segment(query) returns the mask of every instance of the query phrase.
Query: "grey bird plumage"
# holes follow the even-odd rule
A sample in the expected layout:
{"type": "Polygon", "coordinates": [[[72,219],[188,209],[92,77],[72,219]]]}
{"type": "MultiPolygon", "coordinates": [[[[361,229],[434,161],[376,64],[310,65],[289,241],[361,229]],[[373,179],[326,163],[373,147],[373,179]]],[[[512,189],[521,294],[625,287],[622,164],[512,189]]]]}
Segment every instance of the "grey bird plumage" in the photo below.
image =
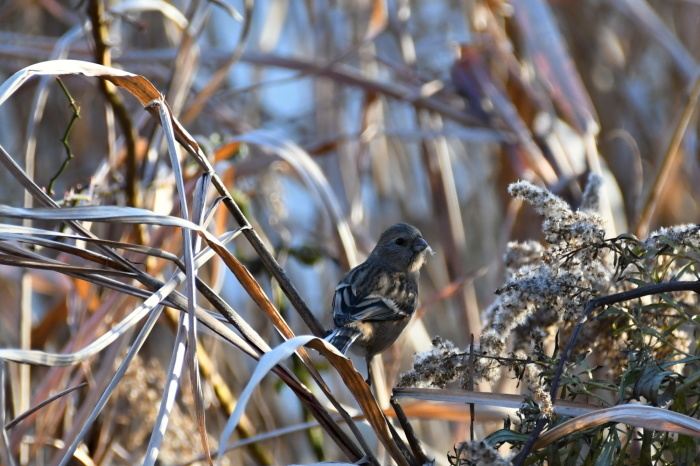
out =
{"type": "Polygon", "coordinates": [[[341,280],[335,291],[332,306],[334,322],[336,329],[327,337],[328,341],[344,354],[351,348],[365,357],[368,369],[368,383],[371,384],[370,363],[374,356],[386,350],[398,337],[409,322],[418,306],[418,285],[419,271],[430,248],[417,228],[407,223],[399,223],[390,227],[381,235],[377,244],[365,262],[349,271],[341,280]]]}

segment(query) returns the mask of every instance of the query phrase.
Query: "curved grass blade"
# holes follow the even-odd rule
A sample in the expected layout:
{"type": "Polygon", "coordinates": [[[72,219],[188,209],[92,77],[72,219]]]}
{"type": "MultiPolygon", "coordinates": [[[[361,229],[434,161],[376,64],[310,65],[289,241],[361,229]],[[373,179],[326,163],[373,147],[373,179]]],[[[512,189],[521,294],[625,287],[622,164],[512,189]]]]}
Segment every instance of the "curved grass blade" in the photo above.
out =
{"type": "Polygon", "coordinates": [[[234,413],[230,416],[222,432],[219,443],[220,450],[224,450],[229,436],[230,436],[244,411],[246,404],[255,389],[265,375],[282,360],[287,358],[302,347],[307,345],[321,352],[338,371],[347,386],[352,392],[366,415],[368,421],[394,461],[403,466],[407,466],[408,462],[399,449],[389,431],[386,418],[377,405],[371,391],[360,373],[356,371],[351,362],[325,341],[313,336],[298,336],[283,343],[264,355],[260,360],[258,366],[240,397],[234,413]]]}
{"type": "Polygon", "coordinates": [[[700,421],[692,417],[664,409],[645,405],[631,405],[627,404],[606,408],[590,413],[582,415],[558,425],[539,437],[533,446],[534,450],[540,449],[568,435],[593,427],[610,422],[619,423],[650,430],[668,432],[700,438],[700,421]]]}
{"type": "MultiPolygon", "coordinates": [[[[202,395],[196,355],[196,327],[195,310],[196,306],[195,283],[196,272],[193,262],[193,243],[190,229],[182,229],[186,284],[186,294],[188,305],[188,313],[186,321],[181,314],[179,324],[184,330],[183,335],[178,329],[178,336],[187,340],[176,340],[177,349],[173,356],[173,360],[179,357],[180,351],[184,347],[186,351],[190,373],[192,391],[195,397],[195,406],[202,445],[209,463],[212,462],[206,433],[202,395]]],[[[183,218],[189,218],[187,199],[183,176],[178,155],[176,140],[172,123],[173,117],[165,101],[157,98],[146,107],[157,107],[165,137],[167,142],[173,174],[175,178],[180,205],[183,218]]],[[[169,391],[172,387],[173,393],[166,393],[166,398],[175,396],[180,384],[168,384],[169,391]]],[[[155,460],[151,453],[158,450],[156,448],[150,449],[150,441],[147,461],[155,460]]],[[[172,362],[170,369],[174,370],[178,367],[176,362],[172,362]]],[[[175,374],[171,371],[170,376],[174,378],[175,374]]],[[[162,419],[167,423],[167,418],[162,419]]]]}
{"type": "MultiPolygon", "coordinates": [[[[157,291],[150,294],[145,301],[109,331],[81,350],[70,354],[61,354],[49,353],[37,350],[20,350],[8,348],[0,348],[0,357],[12,360],[16,362],[52,366],[65,366],[79,363],[98,353],[141,320],[146,314],[154,309],[156,305],[162,302],[185,280],[184,272],[178,271],[172,275],[170,279],[160,287],[157,291]]],[[[208,248],[196,256],[195,263],[197,268],[212,257],[216,251],[208,248]]],[[[236,235],[227,235],[223,240],[228,241],[236,235]]],[[[224,248],[224,244],[216,240],[219,247],[224,248]]]]}
{"type": "Polygon", "coordinates": [[[28,410],[27,412],[22,413],[10,421],[4,426],[7,431],[45,406],[70,393],[74,391],[87,386],[88,384],[87,382],[83,382],[75,386],[71,387],[64,390],[49,398],[44,400],[28,410]]]}

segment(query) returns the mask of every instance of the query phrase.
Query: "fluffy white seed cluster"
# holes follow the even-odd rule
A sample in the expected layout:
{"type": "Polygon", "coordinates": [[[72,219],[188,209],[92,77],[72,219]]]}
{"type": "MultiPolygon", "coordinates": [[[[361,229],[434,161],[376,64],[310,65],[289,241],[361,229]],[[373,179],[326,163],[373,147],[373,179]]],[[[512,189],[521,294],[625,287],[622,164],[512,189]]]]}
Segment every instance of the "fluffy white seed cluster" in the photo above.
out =
{"type": "MultiPolygon", "coordinates": [[[[509,186],[511,195],[528,203],[544,217],[543,228],[549,247],[530,241],[523,243],[510,243],[504,260],[508,268],[506,284],[497,291],[498,297],[490,311],[491,325],[480,339],[480,350],[488,356],[503,356],[506,348],[506,341],[516,327],[525,325],[535,329],[564,320],[571,321],[578,317],[589,299],[609,282],[611,272],[609,253],[602,253],[605,232],[601,218],[592,211],[573,211],[565,201],[546,190],[524,181],[509,186]]],[[[499,364],[494,360],[480,359],[476,368],[476,375],[488,382],[496,381],[500,374],[499,364]]],[[[591,188],[586,190],[587,207],[597,206],[597,196],[591,188]]],[[[594,176],[588,183],[600,187],[600,179],[594,176]]]]}
{"type": "Polygon", "coordinates": [[[535,264],[542,255],[545,249],[541,243],[533,240],[522,242],[509,242],[507,245],[507,250],[504,257],[504,264],[506,268],[507,279],[512,278],[512,273],[521,269],[531,267],[535,264]]]}
{"type": "MultiPolygon", "coordinates": [[[[506,267],[506,283],[497,292],[497,298],[487,311],[488,326],[480,338],[474,367],[470,367],[467,352],[459,350],[451,343],[436,337],[432,351],[417,356],[413,370],[401,377],[400,386],[443,386],[452,381],[479,381],[494,382],[500,376],[502,364],[496,359],[508,356],[506,343],[511,337],[514,348],[531,346],[533,332],[537,333],[562,320],[573,321],[579,316],[588,301],[595,293],[605,291],[610,285],[614,270],[611,252],[605,247],[603,222],[596,213],[589,210],[573,211],[565,201],[544,189],[527,182],[519,182],[510,186],[509,191],[512,195],[529,203],[544,217],[543,230],[548,244],[531,241],[510,243],[504,259],[506,267]]],[[[586,209],[594,209],[598,204],[599,177],[592,176],[584,198],[586,209]]],[[[533,390],[542,389],[538,374],[532,374],[525,380],[533,390]]]]}
{"type": "Polygon", "coordinates": [[[647,240],[642,243],[646,249],[655,249],[670,245],[674,247],[683,247],[695,249],[700,249],[700,225],[692,224],[686,224],[662,228],[652,233],[647,240]]]}
{"type": "Polygon", "coordinates": [[[478,466],[510,466],[512,463],[510,458],[505,458],[500,455],[498,451],[482,440],[483,441],[471,441],[458,444],[455,448],[457,454],[455,459],[458,460],[457,464],[464,464],[460,461],[468,461],[470,464],[478,466]]]}
{"type": "Polygon", "coordinates": [[[398,385],[400,387],[417,387],[421,388],[434,387],[444,388],[449,383],[454,381],[463,376],[468,361],[465,352],[457,348],[451,341],[436,337],[432,342],[433,348],[429,351],[416,354],[414,361],[413,370],[401,375],[398,385]]]}
{"type": "MultiPolygon", "coordinates": [[[[509,186],[509,193],[514,197],[528,203],[541,215],[545,218],[543,225],[543,231],[548,242],[554,245],[573,242],[586,244],[595,243],[600,243],[604,238],[605,231],[600,217],[589,209],[585,210],[573,211],[567,203],[562,199],[543,188],[538,187],[527,181],[520,181],[509,186]]],[[[599,177],[592,175],[593,183],[600,185],[599,177]]],[[[590,191],[587,197],[592,198],[590,191]]]]}

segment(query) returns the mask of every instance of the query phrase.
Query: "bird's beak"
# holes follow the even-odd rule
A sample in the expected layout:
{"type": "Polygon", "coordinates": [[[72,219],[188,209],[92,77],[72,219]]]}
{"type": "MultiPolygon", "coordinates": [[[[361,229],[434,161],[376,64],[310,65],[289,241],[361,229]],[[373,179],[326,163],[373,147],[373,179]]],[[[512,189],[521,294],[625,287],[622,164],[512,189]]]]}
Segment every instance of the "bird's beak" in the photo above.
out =
{"type": "Polygon", "coordinates": [[[424,239],[419,237],[414,243],[412,249],[413,251],[417,252],[421,252],[428,248],[428,244],[424,239]]]}

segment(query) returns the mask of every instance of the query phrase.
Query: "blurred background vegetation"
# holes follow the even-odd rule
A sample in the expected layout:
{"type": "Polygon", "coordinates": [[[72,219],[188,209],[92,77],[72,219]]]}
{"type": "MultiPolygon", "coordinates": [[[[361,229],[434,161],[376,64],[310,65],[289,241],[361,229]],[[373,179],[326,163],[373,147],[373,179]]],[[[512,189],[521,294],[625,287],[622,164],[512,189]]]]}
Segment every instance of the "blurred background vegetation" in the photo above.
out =
{"type": "MultiPolygon", "coordinates": [[[[464,348],[482,331],[482,315],[504,278],[502,258],[508,240],[542,239],[541,221],[531,209],[507,196],[507,185],[522,178],[544,186],[577,207],[590,171],[604,177],[602,212],[610,236],[628,232],[642,237],[659,226],[697,222],[699,178],[696,102],[700,86],[698,65],[700,3],[689,0],[519,0],[364,0],[351,2],[264,0],[197,1],[3,0],[0,4],[0,81],[28,65],[59,57],[106,64],[146,77],[164,94],[173,114],[194,137],[232,195],[315,316],[329,329],[331,295],[342,274],[365,258],[381,231],[398,220],[416,224],[435,252],[421,274],[421,311],[405,335],[384,356],[377,397],[382,408],[388,407],[387,391],[436,334],[464,348]]],[[[179,215],[174,175],[159,126],[126,91],[111,91],[96,80],[65,76],[66,93],[56,81],[30,80],[0,107],[0,144],[39,186],[47,188],[56,177],[51,196],[62,205],[132,205],[167,215],[179,215]],[[71,95],[81,115],[72,126],[71,95]],[[39,94],[47,86],[45,110],[39,94]],[[68,152],[73,157],[60,173],[68,152]]],[[[131,311],[139,301],[103,287],[53,272],[1,265],[0,347],[63,352],[83,346],[131,311]],[[30,317],[21,310],[27,294],[33,299],[30,317]],[[21,289],[27,274],[31,277],[31,290],[21,289]]],[[[85,440],[88,462],[128,465],[141,460],[156,418],[174,342],[177,318],[163,316],[85,440]]],[[[292,429],[227,454],[229,464],[280,464],[347,459],[323,431],[303,425],[312,418],[277,376],[268,376],[258,388],[246,410],[247,420],[237,439],[292,429]]],[[[114,371],[133,335],[80,365],[60,369],[7,363],[7,421],[54,393],[86,380],[91,385],[114,371]]],[[[61,458],[59,439],[69,443],[73,422],[95,406],[88,393],[78,391],[7,431],[11,456],[23,463],[61,458]]],[[[256,361],[202,328],[200,345],[221,385],[206,374],[201,385],[213,448],[229,412],[217,387],[226,386],[235,397],[243,390],[256,361]]],[[[415,403],[409,414],[429,455],[447,465],[447,452],[469,437],[469,410],[415,403]]],[[[158,458],[168,464],[196,461],[202,453],[190,384],[183,385],[158,458]]],[[[272,347],[284,341],[239,282],[221,263],[211,262],[198,273],[272,347]]],[[[297,336],[311,333],[249,243],[241,238],[231,243],[231,252],[246,266],[297,336]]],[[[164,228],[96,224],[90,228],[101,238],[143,244],[182,256],[180,235],[164,228]]],[[[23,188],[9,171],[1,171],[0,204],[27,206],[23,188]]],[[[507,412],[486,407],[476,411],[475,437],[480,438],[501,427],[507,412]]],[[[353,397],[324,359],[313,356],[337,399],[356,412],[353,397]]],[[[209,228],[218,235],[241,226],[220,210],[209,228]]],[[[183,179],[190,190],[201,172],[198,164],[182,156],[183,179]]],[[[153,276],[162,278],[173,266],[141,258],[153,276]]],[[[286,362],[305,381],[300,362],[286,362]]],[[[59,251],[46,256],[71,263],[59,251]]],[[[370,429],[359,425],[375,448],[370,429]]],[[[518,390],[504,381],[499,390],[518,390]]],[[[380,448],[379,462],[389,463],[380,448]]],[[[57,222],[35,224],[55,228],[57,222]]]]}

